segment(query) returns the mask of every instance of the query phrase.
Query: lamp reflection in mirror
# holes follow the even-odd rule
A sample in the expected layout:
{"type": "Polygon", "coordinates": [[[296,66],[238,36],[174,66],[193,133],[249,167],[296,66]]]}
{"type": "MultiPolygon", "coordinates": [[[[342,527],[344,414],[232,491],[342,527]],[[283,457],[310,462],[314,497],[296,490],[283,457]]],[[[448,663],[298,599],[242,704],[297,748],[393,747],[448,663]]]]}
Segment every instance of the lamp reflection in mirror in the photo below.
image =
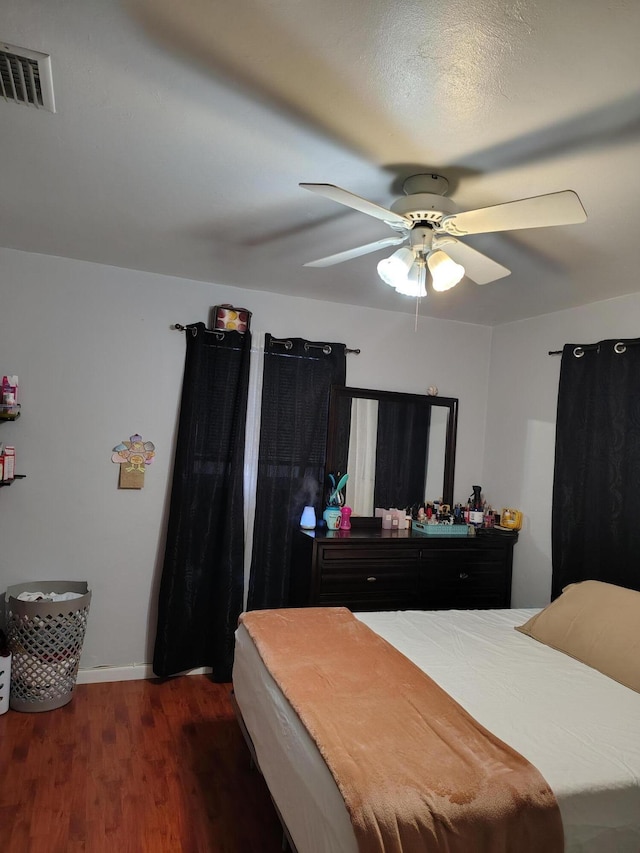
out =
{"type": "Polygon", "coordinates": [[[464,267],[458,264],[441,250],[432,251],[427,254],[404,247],[395,251],[390,257],[382,259],[378,264],[377,270],[381,279],[401,294],[413,297],[423,297],[427,296],[426,283],[427,266],[431,275],[434,290],[441,291],[448,290],[460,281],[465,273],[464,267]]]}

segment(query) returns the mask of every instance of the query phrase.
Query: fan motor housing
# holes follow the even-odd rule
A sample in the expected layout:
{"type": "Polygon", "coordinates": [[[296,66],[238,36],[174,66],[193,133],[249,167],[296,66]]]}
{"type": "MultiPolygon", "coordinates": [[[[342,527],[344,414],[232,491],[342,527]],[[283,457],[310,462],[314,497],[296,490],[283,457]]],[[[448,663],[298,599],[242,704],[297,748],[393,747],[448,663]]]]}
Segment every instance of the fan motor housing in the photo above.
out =
{"type": "Polygon", "coordinates": [[[458,208],[450,199],[433,193],[413,193],[397,200],[391,204],[390,208],[393,212],[403,216],[417,223],[420,222],[439,223],[443,217],[457,212],[458,208]]]}

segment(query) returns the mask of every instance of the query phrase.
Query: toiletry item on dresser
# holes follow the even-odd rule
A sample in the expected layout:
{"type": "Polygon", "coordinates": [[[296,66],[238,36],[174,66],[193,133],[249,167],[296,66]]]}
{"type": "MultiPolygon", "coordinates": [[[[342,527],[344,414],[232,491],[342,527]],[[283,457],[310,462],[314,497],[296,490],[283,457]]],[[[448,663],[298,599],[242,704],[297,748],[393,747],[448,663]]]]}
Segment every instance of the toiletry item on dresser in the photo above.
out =
{"type": "Polygon", "coordinates": [[[323,518],[326,524],[328,530],[336,530],[340,529],[342,517],[341,512],[341,507],[337,506],[327,506],[323,513],[323,518]]]}
{"type": "Polygon", "coordinates": [[[388,529],[397,530],[404,529],[408,526],[407,521],[406,511],[396,508],[385,508],[375,507],[375,517],[381,517],[381,529],[388,529]]]}
{"type": "Polygon", "coordinates": [[[468,523],[473,525],[476,527],[482,527],[484,519],[483,506],[481,495],[481,486],[474,485],[472,488],[473,492],[469,499],[469,516],[468,523]]]}
{"type": "Polygon", "coordinates": [[[520,530],[522,526],[522,521],[523,519],[522,512],[516,509],[510,508],[503,508],[500,519],[500,527],[510,530],[520,530]]]}

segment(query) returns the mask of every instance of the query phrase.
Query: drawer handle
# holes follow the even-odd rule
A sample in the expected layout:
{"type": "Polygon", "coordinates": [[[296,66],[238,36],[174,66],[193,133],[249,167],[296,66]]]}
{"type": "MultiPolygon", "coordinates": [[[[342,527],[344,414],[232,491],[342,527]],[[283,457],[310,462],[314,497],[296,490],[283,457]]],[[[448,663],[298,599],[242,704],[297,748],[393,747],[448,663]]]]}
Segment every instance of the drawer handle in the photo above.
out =
{"type": "Polygon", "coordinates": [[[469,578],[469,574],[464,572],[462,572],[459,574],[459,578],[463,580],[467,579],[469,578]]]}
{"type": "Polygon", "coordinates": [[[367,582],[374,582],[378,579],[374,576],[370,576],[366,578],[367,582]]]}

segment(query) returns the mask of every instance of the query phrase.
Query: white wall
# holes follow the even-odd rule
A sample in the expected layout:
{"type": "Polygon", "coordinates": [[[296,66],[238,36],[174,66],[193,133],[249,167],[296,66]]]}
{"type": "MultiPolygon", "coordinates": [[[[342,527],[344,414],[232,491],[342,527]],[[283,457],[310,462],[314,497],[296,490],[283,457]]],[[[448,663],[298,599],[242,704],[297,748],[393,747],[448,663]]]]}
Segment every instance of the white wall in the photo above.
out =
{"type": "Polygon", "coordinates": [[[542,606],[549,602],[551,586],[551,506],[553,477],[556,412],[560,357],[547,355],[549,351],[561,350],[565,343],[588,343],[611,338],[631,338],[640,336],[640,293],[494,328],[492,344],[483,483],[488,494],[500,499],[499,506],[514,506],[524,511],[524,526],[514,552],[513,607],[542,606]]]}
{"type": "Polygon", "coordinates": [[[65,579],[87,580],[93,592],[82,667],[125,666],[151,661],[155,628],[155,610],[184,356],[184,336],[169,329],[174,322],[208,321],[209,307],[225,301],[253,310],[254,343],[258,347],[265,333],[342,341],[363,353],[348,356],[347,383],[356,386],[424,393],[428,385],[438,385],[441,395],[460,399],[455,499],[466,499],[472,483],[481,482],[491,337],[491,328],[422,318],[416,334],[412,316],[213,285],[0,248],[0,370],[20,377],[23,412],[18,422],[0,425],[2,441],[17,445],[17,470],[28,478],[0,491],[0,593],[10,584],[28,580],[65,579]],[[146,474],[143,491],[117,490],[118,468],[110,460],[113,446],[136,432],[155,443],[158,455],[146,474]]]}

